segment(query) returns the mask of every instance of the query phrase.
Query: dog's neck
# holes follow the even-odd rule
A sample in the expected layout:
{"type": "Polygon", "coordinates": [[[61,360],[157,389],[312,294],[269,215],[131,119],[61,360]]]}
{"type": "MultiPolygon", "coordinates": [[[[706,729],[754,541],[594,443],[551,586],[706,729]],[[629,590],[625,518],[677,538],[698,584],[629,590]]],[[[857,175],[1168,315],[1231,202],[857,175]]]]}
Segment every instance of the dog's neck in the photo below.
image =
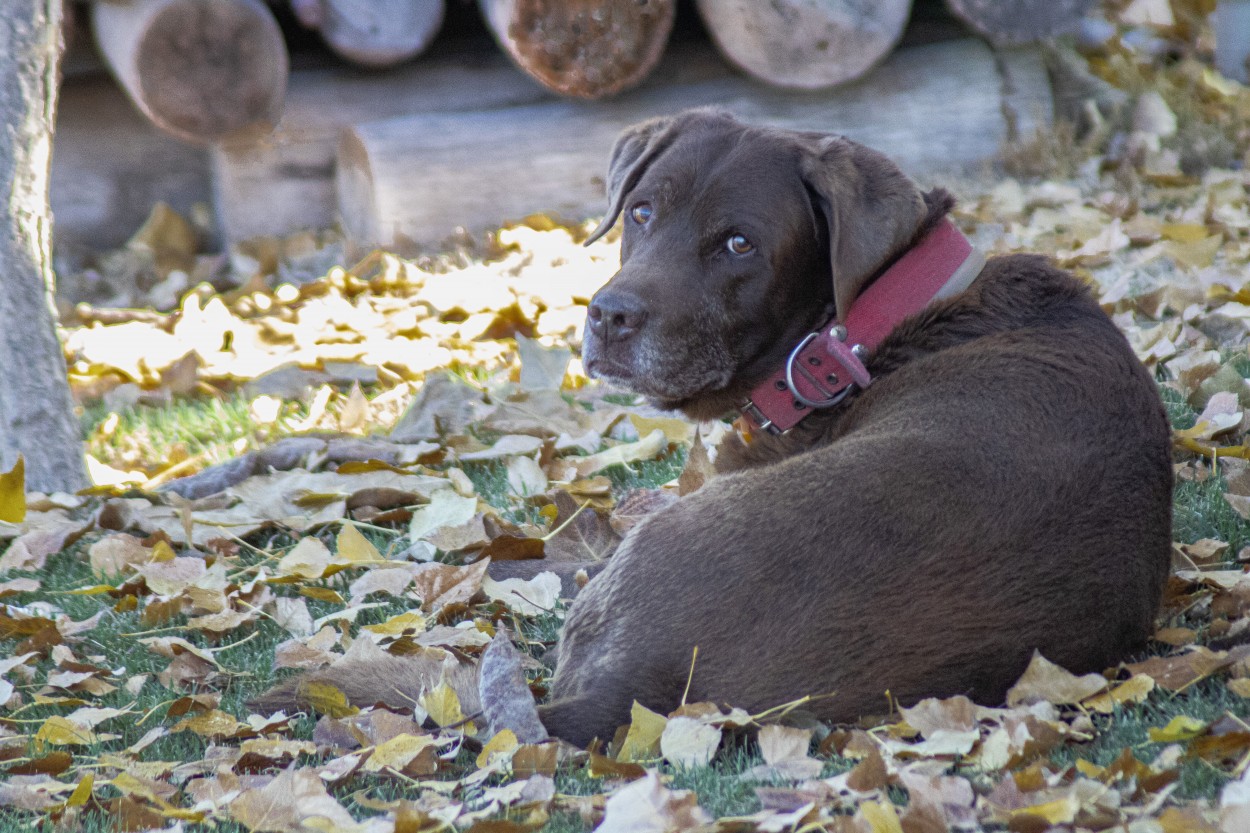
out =
{"type": "Polygon", "coordinates": [[[963,292],[979,274],[985,259],[949,219],[944,218],[907,250],[864,291],[840,320],[831,320],[797,343],[779,369],[752,390],[748,399],[741,407],[742,414],[755,430],[777,435],[789,430],[813,412],[836,405],[856,388],[863,389],[873,382],[865,360],[895,327],[933,302],[963,292]]]}

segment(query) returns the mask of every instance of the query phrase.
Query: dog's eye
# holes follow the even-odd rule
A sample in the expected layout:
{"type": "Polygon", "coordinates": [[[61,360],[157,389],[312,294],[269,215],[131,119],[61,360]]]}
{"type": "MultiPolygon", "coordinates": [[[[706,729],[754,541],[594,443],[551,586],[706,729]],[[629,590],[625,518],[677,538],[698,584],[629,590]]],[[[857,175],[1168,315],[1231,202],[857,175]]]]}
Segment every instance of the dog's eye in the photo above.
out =
{"type": "Polygon", "coordinates": [[[726,246],[732,254],[744,255],[753,251],[755,247],[743,234],[734,234],[728,238],[726,246]]]}
{"type": "Polygon", "coordinates": [[[640,225],[648,222],[651,218],[653,214],[653,210],[650,204],[642,201],[631,208],[630,213],[633,220],[640,225]]]}

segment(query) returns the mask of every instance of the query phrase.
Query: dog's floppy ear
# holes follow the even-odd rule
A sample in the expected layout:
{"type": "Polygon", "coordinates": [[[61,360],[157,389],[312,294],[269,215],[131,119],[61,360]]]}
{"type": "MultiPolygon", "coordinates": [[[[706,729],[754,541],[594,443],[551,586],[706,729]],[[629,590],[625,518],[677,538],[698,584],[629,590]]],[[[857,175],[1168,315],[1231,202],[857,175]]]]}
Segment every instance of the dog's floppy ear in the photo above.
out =
{"type": "Polygon", "coordinates": [[[610,230],[622,211],[624,198],[642,177],[649,165],[667,149],[682,131],[696,126],[719,127],[740,126],[731,114],[713,107],[689,109],[672,116],[654,118],[626,129],[617,140],[611,153],[606,187],[609,205],[607,214],[602,222],[585,241],[585,245],[591,244],[610,230]]]}
{"type": "Polygon", "coordinates": [[[827,223],[835,304],[838,318],[844,321],[848,310],[869,279],[913,239],[926,215],[926,205],[919,189],[894,163],[882,154],[839,136],[804,137],[801,173],[827,223]]]}
{"type": "Polygon", "coordinates": [[[607,215],[584,243],[589,245],[609,231],[621,213],[624,196],[640,179],[648,164],[670,144],[676,117],[660,117],[632,126],[623,132],[614,145],[610,158],[606,187],[609,205],[607,215]]]}

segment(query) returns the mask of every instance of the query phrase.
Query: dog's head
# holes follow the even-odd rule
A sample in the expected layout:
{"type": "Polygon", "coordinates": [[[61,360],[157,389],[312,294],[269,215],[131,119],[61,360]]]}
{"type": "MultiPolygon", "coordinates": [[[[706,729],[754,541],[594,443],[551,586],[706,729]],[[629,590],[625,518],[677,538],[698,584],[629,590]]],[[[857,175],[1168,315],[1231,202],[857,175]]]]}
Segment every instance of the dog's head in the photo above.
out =
{"type": "Polygon", "coordinates": [[[591,299],[582,356],[589,373],[636,391],[662,407],[679,409],[696,418],[713,418],[735,407],[755,384],[774,371],[794,344],[833,310],[841,317],[868,281],[913,240],[926,217],[926,200],[916,186],[885,156],[841,137],[749,126],[719,111],[697,110],[643,123],[624,132],[612,152],[608,178],[609,213],[591,239],[601,236],[623,215],[622,269],[591,299]]]}

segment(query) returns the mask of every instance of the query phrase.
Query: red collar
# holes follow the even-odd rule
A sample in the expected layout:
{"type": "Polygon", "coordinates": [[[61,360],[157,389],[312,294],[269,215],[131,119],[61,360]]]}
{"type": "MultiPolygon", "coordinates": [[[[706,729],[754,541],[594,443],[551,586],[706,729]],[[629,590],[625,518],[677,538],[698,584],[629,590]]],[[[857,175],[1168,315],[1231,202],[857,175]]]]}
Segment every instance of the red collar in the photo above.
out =
{"type": "Polygon", "coordinates": [[[963,292],[980,273],[985,259],[949,219],[944,219],[869,286],[853,303],[842,324],[832,320],[804,338],[790,353],[783,367],[755,387],[740,411],[756,429],[779,435],[797,424],[813,410],[830,407],[841,401],[854,387],[867,388],[873,380],[864,364],[867,357],[902,321],[933,302],[963,292]]]}

